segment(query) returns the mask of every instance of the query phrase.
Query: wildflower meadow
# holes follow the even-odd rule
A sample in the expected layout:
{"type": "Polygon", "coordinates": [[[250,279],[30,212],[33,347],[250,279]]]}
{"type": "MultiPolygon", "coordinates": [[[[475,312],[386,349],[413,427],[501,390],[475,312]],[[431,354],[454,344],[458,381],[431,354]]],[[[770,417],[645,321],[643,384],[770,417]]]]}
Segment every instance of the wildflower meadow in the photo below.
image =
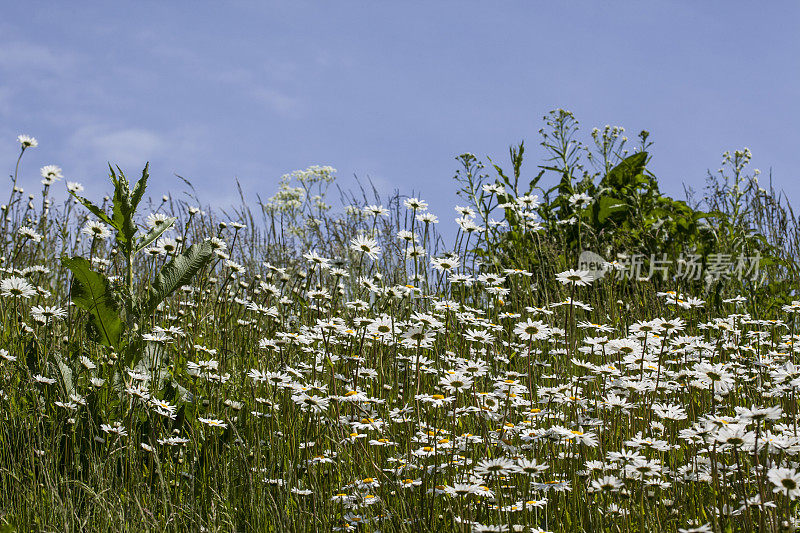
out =
{"type": "Polygon", "coordinates": [[[721,167],[679,201],[663,194],[648,164],[658,153],[646,131],[629,140],[621,126],[581,130],[573,113],[557,109],[545,116],[538,141],[545,160],[531,161],[522,142],[491,162],[468,152],[453,159],[452,212],[432,213],[423,197],[382,193],[367,183],[350,190],[338,187],[335,168],[317,165],[286,175],[261,198],[230,207],[206,205],[188,180],[189,195],[148,196],[148,178],[160,169],[110,167],[107,189],[87,190],[56,165],[28,169],[26,153],[49,150],[31,135],[18,135],[19,159],[5,162],[12,182],[3,194],[0,246],[0,531],[215,531],[502,532],[791,531],[797,527],[800,480],[798,421],[798,230],[787,198],[760,182],[747,148],[724,153],[721,167]]]}

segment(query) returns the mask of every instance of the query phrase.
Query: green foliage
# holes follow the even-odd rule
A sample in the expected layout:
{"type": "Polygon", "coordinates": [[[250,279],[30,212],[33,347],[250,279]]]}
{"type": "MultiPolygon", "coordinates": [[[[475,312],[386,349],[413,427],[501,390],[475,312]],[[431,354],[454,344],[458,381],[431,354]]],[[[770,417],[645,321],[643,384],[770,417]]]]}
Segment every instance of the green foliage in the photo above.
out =
{"type": "Polygon", "coordinates": [[[172,227],[177,219],[174,217],[169,217],[163,222],[150,230],[136,242],[134,253],[137,254],[142,251],[148,246],[158,239],[163,233],[172,227]]]}
{"type": "Polygon", "coordinates": [[[189,284],[198,272],[207,265],[213,255],[213,249],[209,241],[198,244],[193,244],[184,252],[172,258],[162,269],[153,283],[149,292],[149,296],[143,310],[147,314],[151,313],[162,302],[181,286],[189,284]]]}
{"type": "Polygon", "coordinates": [[[672,260],[689,251],[707,250],[710,243],[699,224],[708,214],[691,208],[684,202],[676,200],[660,193],[656,178],[645,169],[649,158],[648,152],[638,152],[624,159],[604,176],[597,186],[590,187],[587,191],[595,197],[591,207],[580,215],[590,234],[595,237],[599,248],[620,252],[627,250],[634,253],[667,255],[672,260]]]}
{"type": "Polygon", "coordinates": [[[103,274],[93,271],[88,260],[82,257],[62,258],[62,264],[71,270],[73,274],[70,296],[73,303],[90,314],[92,328],[92,336],[95,341],[107,346],[115,347],[119,346],[122,329],[121,309],[119,300],[109,281],[103,274]]]}
{"type": "Polygon", "coordinates": [[[135,221],[136,212],[145,192],[149,175],[147,164],[142,171],[142,176],[131,191],[129,181],[119,168],[115,170],[110,166],[110,180],[114,187],[112,215],[110,216],[92,202],[70,191],[73,196],[93,214],[116,230],[116,242],[126,263],[124,286],[115,287],[104,274],[92,270],[90,262],[83,257],[62,258],[62,264],[73,272],[71,296],[76,305],[90,314],[89,329],[93,340],[117,350],[127,346],[128,353],[124,361],[133,366],[142,358],[142,343],[130,336],[140,329],[139,324],[179,287],[190,283],[200,270],[206,266],[214,253],[209,240],[193,245],[183,252],[175,256],[163,266],[143,298],[137,296],[133,268],[135,256],[156,240],[176,222],[176,217],[169,217],[146,233],[142,238],[136,238],[139,230],[135,221]]]}
{"type": "Polygon", "coordinates": [[[134,218],[135,211],[145,189],[148,178],[148,165],[146,165],[142,173],[142,177],[136,185],[135,189],[138,193],[131,194],[129,182],[120,169],[119,175],[109,166],[111,180],[114,186],[112,225],[117,231],[116,243],[125,251],[132,250],[135,235],[138,231],[134,218]]]}
{"type": "Polygon", "coordinates": [[[483,166],[472,153],[460,155],[460,230],[451,246],[397,196],[387,199],[348,196],[345,217],[329,212],[315,186],[327,186],[327,169],[314,167],[293,175],[301,187],[281,186],[281,194],[262,207],[263,226],[243,207],[219,220],[213,211],[175,201],[158,206],[167,221],[146,232],[136,222],[146,180],[131,185],[118,170],[111,170],[114,205],[83,203],[115,229],[117,240],[75,238],[87,216],[70,201],[37,214],[40,242],[19,231],[26,203],[11,213],[0,299],[0,520],[22,531],[446,531],[527,529],[561,531],[775,531],[797,516],[798,500],[769,478],[777,466],[797,470],[798,317],[800,304],[781,306],[796,287],[791,262],[796,223],[764,215],[767,198],[753,182],[717,182],[703,203],[679,202],[659,192],[645,135],[633,154],[623,149],[618,128],[597,131],[593,152],[571,137],[578,128],[571,114],[560,109],[546,118],[552,131],[543,132],[547,160],[531,173],[524,165],[525,143],[510,147],[510,167],[483,166]],[[614,252],[721,253],[765,251],[760,265],[769,272],[768,280],[719,280],[706,284],[564,276],[584,248],[613,259],[614,252]],[[350,239],[362,235],[374,238],[382,250],[378,261],[362,262],[350,239]],[[62,257],[73,278],[68,292],[63,268],[52,268],[51,257],[62,257]],[[172,225],[176,236],[144,251],[172,225]],[[9,277],[25,295],[10,293],[9,277]]]}
{"type": "Polygon", "coordinates": [[[707,206],[671,198],[660,191],[657,178],[648,168],[651,156],[649,133],[643,130],[639,135],[640,144],[632,154],[624,147],[628,139],[620,136],[622,128],[593,129],[594,151],[577,140],[578,124],[570,112],[557,110],[544,118],[549,128],[541,130],[542,146],[548,154],[538,173],[522,187],[524,143],[509,148],[510,172],[490,159],[497,177],[493,183],[473,154],[458,156],[462,167],[456,175],[461,195],[469,201],[484,225],[473,252],[496,268],[529,268],[552,273],[577,266],[578,255],[585,250],[596,251],[611,262],[621,255],[645,257],[648,269],[650,257],[675,264],[688,257],[698,257],[704,267],[714,255],[761,257],[760,268],[766,273],[760,290],[744,280],[720,279],[685,282],[712,294],[722,294],[716,285],[723,284],[735,292],[748,291],[764,298],[765,307],[771,295],[785,288],[786,280],[797,279],[797,264],[769,239],[749,224],[758,219],[752,206],[744,201],[758,189],[741,177],[749,152],[725,155],[734,177],[713,181],[713,192],[707,206]],[[536,225],[521,213],[520,200],[536,192],[538,196],[536,225]],[[493,211],[502,208],[505,230],[489,224],[493,211]],[[548,176],[556,178],[545,188],[542,179],[548,176]],[[594,172],[588,169],[587,164],[595,166],[594,172]]]}

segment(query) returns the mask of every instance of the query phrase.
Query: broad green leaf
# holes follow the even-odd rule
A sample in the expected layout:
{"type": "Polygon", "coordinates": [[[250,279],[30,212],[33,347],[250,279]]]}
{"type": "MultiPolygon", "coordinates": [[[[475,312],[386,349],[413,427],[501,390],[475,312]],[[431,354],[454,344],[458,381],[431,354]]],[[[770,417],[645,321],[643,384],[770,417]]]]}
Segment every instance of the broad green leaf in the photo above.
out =
{"type": "Polygon", "coordinates": [[[122,324],[119,306],[113,295],[108,279],[103,275],[92,270],[89,261],[82,257],[62,258],[62,264],[73,272],[73,280],[70,295],[72,301],[80,308],[90,312],[91,322],[98,334],[97,341],[104,345],[115,347],[119,346],[122,324]]]}
{"type": "Polygon", "coordinates": [[[173,217],[170,217],[154,228],[153,228],[137,242],[133,253],[138,253],[158,238],[168,229],[172,226],[177,219],[173,217]]]}
{"type": "Polygon", "coordinates": [[[607,219],[614,216],[616,214],[624,211],[629,208],[622,200],[609,196],[602,196],[596,201],[595,208],[597,212],[597,222],[602,225],[606,224],[607,219]]]}
{"type": "Polygon", "coordinates": [[[174,257],[164,266],[154,282],[150,291],[149,298],[145,310],[146,314],[152,313],[159,304],[181,286],[189,284],[198,271],[206,265],[213,255],[213,249],[209,241],[198,244],[194,244],[182,253],[174,257]]]}
{"type": "Polygon", "coordinates": [[[647,160],[648,152],[639,152],[622,160],[618,165],[611,169],[601,183],[602,186],[606,186],[618,190],[624,187],[629,187],[636,184],[635,178],[643,171],[647,160]]]}

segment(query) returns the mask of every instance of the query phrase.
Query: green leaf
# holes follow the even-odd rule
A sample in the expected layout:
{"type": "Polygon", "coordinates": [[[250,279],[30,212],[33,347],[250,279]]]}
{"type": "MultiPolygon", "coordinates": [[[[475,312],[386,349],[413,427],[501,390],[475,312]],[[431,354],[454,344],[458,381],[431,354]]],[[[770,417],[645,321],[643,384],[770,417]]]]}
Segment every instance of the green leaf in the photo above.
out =
{"type": "Polygon", "coordinates": [[[28,369],[32,375],[40,373],[41,371],[39,364],[39,353],[40,349],[38,341],[32,337],[25,348],[25,358],[28,369]]]}
{"type": "Polygon", "coordinates": [[[511,146],[509,149],[510,156],[512,163],[515,181],[519,179],[521,172],[521,167],[523,162],[524,156],[524,141],[521,141],[518,147],[511,146]]]}
{"type": "Polygon", "coordinates": [[[82,257],[62,258],[62,264],[73,272],[73,278],[70,296],[74,304],[90,313],[91,323],[97,333],[96,341],[108,346],[118,347],[122,328],[119,305],[115,298],[108,279],[103,275],[92,270],[88,260],[82,257]]]}
{"type": "Polygon", "coordinates": [[[131,195],[131,204],[134,211],[136,210],[144,194],[147,184],[149,176],[149,161],[145,166],[143,170],[141,179],[137,182],[131,195]]]}
{"type": "Polygon", "coordinates": [[[70,190],[69,193],[93,214],[98,218],[109,225],[119,230],[112,219],[100,208],[87,199],[83,197],[78,195],[70,190]]]}
{"type": "Polygon", "coordinates": [[[600,225],[604,225],[609,218],[614,216],[618,213],[625,212],[629,207],[620,199],[609,196],[601,196],[595,204],[595,209],[597,212],[597,221],[600,225]]]}
{"type": "Polygon", "coordinates": [[[159,304],[181,286],[189,284],[194,276],[209,262],[213,254],[213,249],[209,240],[199,244],[194,244],[182,253],[174,257],[164,266],[151,287],[147,304],[145,308],[146,315],[152,313],[159,304]]]}
{"type": "Polygon", "coordinates": [[[152,229],[136,243],[134,253],[138,253],[158,238],[168,229],[172,226],[177,219],[173,217],[171,217],[152,229]]]}
{"type": "Polygon", "coordinates": [[[118,243],[125,249],[131,249],[134,236],[138,230],[134,222],[134,210],[131,201],[131,194],[128,181],[124,174],[120,171],[119,176],[111,169],[111,179],[115,187],[113,202],[113,213],[112,218],[114,225],[119,231],[117,238],[118,243]]]}
{"type": "Polygon", "coordinates": [[[56,353],[55,352],[54,357],[58,371],[61,377],[64,390],[67,396],[74,393],[73,372],[71,368],[67,366],[60,354],[56,353]]]}
{"type": "Polygon", "coordinates": [[[529,185],[528,194],[530,194],[538,184],[538,183],[546,171],[543,168],[536,176],[530,180],[529,185]]]}
{"type": "Polygon", "coordinates": [[[630,187],[637,184],[636,178],[644,169],[648,156],[648,152],[639,152],[622,160],[619,164],[609,171],[605,178],[602,180],[601,185],[618,190],[625,187],[630,187]]]}

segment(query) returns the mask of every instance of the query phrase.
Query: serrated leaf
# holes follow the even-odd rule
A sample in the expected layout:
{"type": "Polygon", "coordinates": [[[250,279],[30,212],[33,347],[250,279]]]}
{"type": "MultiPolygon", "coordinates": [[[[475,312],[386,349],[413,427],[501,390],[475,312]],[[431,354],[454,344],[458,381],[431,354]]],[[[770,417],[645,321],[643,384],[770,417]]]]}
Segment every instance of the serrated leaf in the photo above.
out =
{"type": "Polygon", "coordinates": [[[120,316],[118,303],[115,299],[108,280],[105,276],[92,270],[89,261],[82,257],[75,257],[71,258],[62,258],[62,264],[73,272],[73,279],[70,294],[71,299],[76,306],[89,312],[92,324],[97,332],[97,341],[106,346],[118,347],[122,328],[122,320],[120,316]]]}
{"type": "Polygon", "coordinates": [[[138,241],[135,248],[134,253],[138,253],[158,238],[168,229],[172,226],[177,219],[174,217],[170,217],[154,228],[153,228],[138,241]]]}
{"type": "Polygon", "coordinates": [[[134,211],[136,210],[144,194],[147,184],[149,177],[149,161],[145,166],[142,172],[142,177],[137,182],[131,195],[131,204],[134,211]]]}
{"type": "Polygon", "coordinates": [[[114,184],[115,188],[113,199],[113,213],[112,218],[115,227],[119,229],[117,240],[123,247],[128,249],[132,248],[133,238],[138,230],[133,220],[134,214],[134,210],[131,203],[131,195],[128,181],[124,174],[120,170],[119,177],[111,168],[111,179],[114,184]]]}
{"type": "Polygon", "coordinates": [[[194,244],[182,253],[174,257],[164,266],[151,287],[147,304],[145,308],[146,315],[152,313],[157,306],[181,286],[189,284],[199,270],[205,266],[213,255],[213,249],[209,240],[199,244],[194,244]]]}

